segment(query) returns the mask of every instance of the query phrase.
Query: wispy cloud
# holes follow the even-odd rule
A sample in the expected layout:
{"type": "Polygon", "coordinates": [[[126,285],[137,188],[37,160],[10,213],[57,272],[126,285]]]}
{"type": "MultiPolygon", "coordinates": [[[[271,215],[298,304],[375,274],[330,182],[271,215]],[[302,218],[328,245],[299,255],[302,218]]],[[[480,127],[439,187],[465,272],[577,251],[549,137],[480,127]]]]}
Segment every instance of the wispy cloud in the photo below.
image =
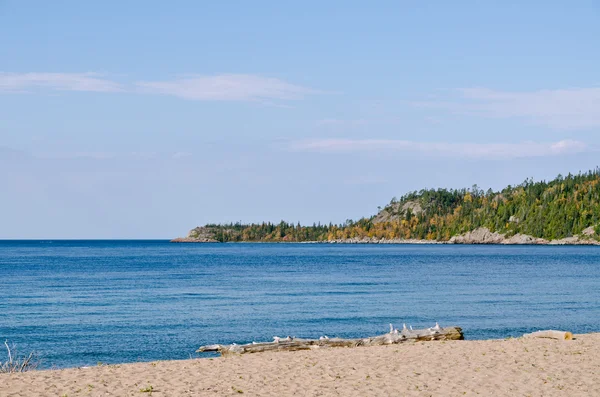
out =
{"type": "Polygon", "coordinates": [[[168,95],[190,100],[217,101],[257,101],[272,106],[284,106],[274,101],[300,99],[307,95],[321,92],[312,89],[290,83],[280,79],[247,74],[222,74],[207,76],[194,75],[189,77],[170,80],[156,81],[138,81],[126,85],[104,78],[101,74],[93,73],[12,73],[0,72],[0,92],[17,93],[28,93],[43,90],[56,91],[123,92],[149,94],[168,95]]]}
{"type": "Polygon", "coordinates": [[[317,125],[324,126],[344,127],[353,126],[359,126],[366,125],[370,122],[365,119],[345,119],[328,118],[322,119],[317,121],[317,125]]]}
{"type": "Polygon", "coordinates": [[[107,152],[75,152],[77,153],[60,154],[56,157],[60,158],[62,155],[62,158],[80,158],[87,159],[102,160],[106,160],[113,159],[117,157],[117,153],[107,152]]]}
{"type": "Polygon", "coordinates": [[[498,91],[485,88],[466,88],[455,91],[456,95],[418,102],[412,102],[414,106],[447,109],[455,113],[470,114],[493,118],[523,118],[533,123],[547,126],[557,129],[586,129],[600,126],[600,86],[591,88],[577,88],[520,92],[498,91]]]}
{"type": "MultiPolygon", "coordinates": [[[[103,161],[108,160],[130,160],[135,161],[158,160],[162,160],[179,159],[192,156],[192,153],[179,151],[180,152],[164,152],[142,151],[136,151],[134,152],[36,152],[31,154],[31,156],[41,159],[45,159],[76,160],[74,159],[103,161]]],[[[4,155],[3,154],[2,148],[0,146],[0,156],[4,155]]]]}
{"type": "Polygon", "coordinates": [[[187,78],[165,81],[147,81],[135,83],[142,92],[169,95],[191,100],[238,101],[271,100],[276,99],[280,100],[299,99],[308,94],[316,93],[318,91],[289,83],[279,79],[245,74],[223,74],[211,76],[194,76],[187,78]]]}
{"type": "Polygon", "coordinates": [[[191,157],[193,154],[189,152],[180,152],[182,151],[173,153],[171,157],[174,159],[183,159],[181,158],[191,157]]]}
{"type": "Polygon", "coordinates": [[[0,72],[0,92],[26,92],[38,89],[46,89],[60,91],[79,91],[102,92],[113,92],[124,91],[120,84],[103,78],[101,75],[93,73],[8,73],[0,72]]]}
{"type": "Polygon", "coordinates": [[[368,139],[362,140],[340,139],[322,139],[318,140],[306,141],[292,143],[290,149],[296,151],[329,152],[374,152],[397,151],[409,153],[416,153],[441,156],[476,158],[484,159],[537,157],[546,156],[552,156],[585,152],[590,150],[589,146],[582,142],[571,140],[564,140],[556,142],[542,143],[533,142],[511,143],[458,143],[436,142],[423,142],[403,140],[388,140],[368,139]]]}

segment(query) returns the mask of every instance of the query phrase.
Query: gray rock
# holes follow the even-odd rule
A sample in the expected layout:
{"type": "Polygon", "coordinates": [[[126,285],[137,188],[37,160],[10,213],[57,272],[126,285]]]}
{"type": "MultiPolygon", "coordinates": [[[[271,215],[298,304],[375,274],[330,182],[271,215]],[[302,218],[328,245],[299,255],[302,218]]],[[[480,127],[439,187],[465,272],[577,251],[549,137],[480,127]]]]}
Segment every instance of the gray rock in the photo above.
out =
{"type": "Polygon", "coordinates": [[[454,244],[501,244],[505,240],[505,236],[496,232],[491,232],[488,228],[484,227],[480,227],[470,232],[457,236],[453,236],[447,243],[454,244]]]}
{"type": "Polygon", "coordinates": [[[548,242],[546,239],[539,238],[524,234],[515,234],[515,235],[503,241],[502,244],[512,245],[541,244],[547,244],[548,242]]]}
{"type": "Polygon", "coordinates": [[[406,212],[410,209],[410,210],[413,215],[417,215],[424,211],[419,202],[415,200],[411,201],[406,201],[401,207],[400,203],[395,203],[391,205],[385,209],[381,210],[373,219],[373,223],[379,223],[388,222],[400,219],[402,219],[406,216],[406,212]]]}
{"type": "Polygon", "coordinates": [[[595,236],[596,234],[594,226],[590,226],[582,231],[582,235],[586,236],[591,237],[595,236]]]}
{"type": "Polygon", "coordinates": [[[579,236],[578,235],[574,236],[561,239],[549,241],[549,245],[600,245],[600,242],[587,238],[583,239],[579,236]]]}

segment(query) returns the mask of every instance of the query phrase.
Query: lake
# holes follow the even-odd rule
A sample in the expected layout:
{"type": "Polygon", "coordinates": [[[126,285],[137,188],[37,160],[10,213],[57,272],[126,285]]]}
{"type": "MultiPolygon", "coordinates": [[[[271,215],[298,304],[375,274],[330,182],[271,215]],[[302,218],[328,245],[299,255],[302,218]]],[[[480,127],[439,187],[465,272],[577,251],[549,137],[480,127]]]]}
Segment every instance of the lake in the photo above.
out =
{"type": "Polygon", "coordinates": [[[198,357],[194,350],[203,344],[261,341],[270,341],[274,335],[318,338],[323,335],[345,337],[370,336],[387,332],[390,323],[400,327],[403,323],[421,328],[439,324],[462,326],[467,339],[506,338],[539,329],[562,329],[580,333],[600,331],[600,248],[582,246],[351,245],[319,244],[171,244],[166,241],[0,241],[0,343],[7,339],[24,354],[34,350],[42,356],[44,367],[64,367],[198,357]]]}

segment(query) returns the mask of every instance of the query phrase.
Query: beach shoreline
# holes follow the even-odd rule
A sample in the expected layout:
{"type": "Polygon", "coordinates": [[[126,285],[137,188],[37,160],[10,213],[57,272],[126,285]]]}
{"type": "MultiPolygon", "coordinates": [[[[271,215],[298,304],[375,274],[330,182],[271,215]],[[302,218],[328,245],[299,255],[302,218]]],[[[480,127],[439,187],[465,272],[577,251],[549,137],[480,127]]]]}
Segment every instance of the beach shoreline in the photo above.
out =
{"type": "Polygon", "coordinates": [[[0,374],[0,395],[8,397],[27,396],[141,396],[145,395],[166,396],[246,395],[261,396],[380,396],[395,395],[418,396],[473,396],[477,395],[572,396],[600,395],[600,356],[595,352],[600,351],[600,333],[578,335],[571,341],[531,338],[518,338],[499,340],[434,341],[370,347],[344,348],[331,348],[292,352],[260,353],[229,357],[205,358],[177,361],[163,361],[54,370],[43,370],[17,374],[0,374]]]}

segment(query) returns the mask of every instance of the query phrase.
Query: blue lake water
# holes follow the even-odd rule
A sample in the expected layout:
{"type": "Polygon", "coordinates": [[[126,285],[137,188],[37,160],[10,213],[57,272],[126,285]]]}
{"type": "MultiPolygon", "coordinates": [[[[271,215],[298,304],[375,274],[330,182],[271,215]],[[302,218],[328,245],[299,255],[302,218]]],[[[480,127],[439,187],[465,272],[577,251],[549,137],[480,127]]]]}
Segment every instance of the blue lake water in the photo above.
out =
{"type": "Polygon", "coordinates": [[[271,340],[274,335],[359,337],[385,333],[391,323],[428,327],[439,321],[441,325],[457,325],[463,327],[467,339],[500,338],[519,335],[538,329],[559,328],[579,333],[600,331],[600,247],[393,245],[265,244],[170,244],[165,241],[0,241],[0,339],[12,341],[23,354],[33,350],[41,354],[45,366],[69,367],[87,365],[196,357],[195,350],[204,344],[271,340]]]}

